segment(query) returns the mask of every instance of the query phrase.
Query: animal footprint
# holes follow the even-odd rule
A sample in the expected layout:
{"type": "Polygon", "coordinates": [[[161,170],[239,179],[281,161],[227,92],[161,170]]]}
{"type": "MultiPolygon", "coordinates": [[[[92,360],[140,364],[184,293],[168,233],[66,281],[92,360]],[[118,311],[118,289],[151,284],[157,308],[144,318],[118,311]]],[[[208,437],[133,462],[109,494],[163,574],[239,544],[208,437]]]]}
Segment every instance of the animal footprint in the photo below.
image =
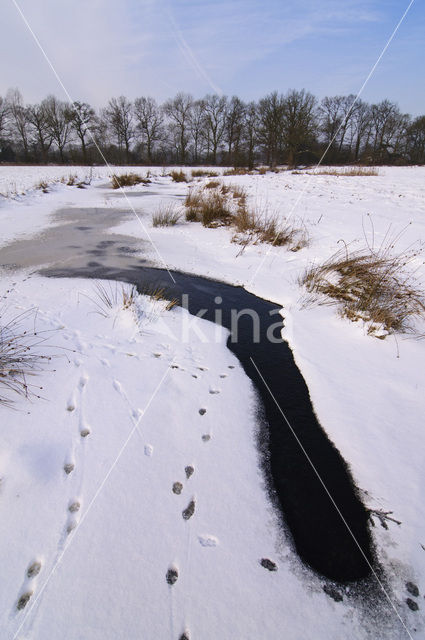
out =
{"type": "Polygon", "coordinates": [[[190,640],[189,630],[188,632],[187,628],[180,637],[179,640],[190,640]]]}
{"type": "Polygon", "coordinates": [[[189,479],[194,472],[194,467],[192,466],[186,466],[185,469],[186,478],[189,479]]]}
{"type": "Polygon", "coordinates": [[[220,392],[220,390],[215,389],[211,389],[210,388],[209,393],[213,395],[221,393],[220,392]]]}
{"type": "Polygon", "coordinates": [[[172,586],[175,584],[178,579],[178,572],[177,568],[173,565],[168,569],[166,576],[166,580],[169,585],[172,586]]]}
{"type": "Polygon", "coordinates": [[[260,561],[261,566],[268,570],[272,572],[274,572],[278,570],[277,564],[267,558],[262,558],[260,561]]]}
{"type": "Polygon", "coordinates": [[[223,379],[227,377],[227,374],[220,374],[220,376],[219,377],[223,379]]]}
{"type": "Polygon", "coordinates": [[[229,370],[230,369],[234,369],[236,367],[233,365],[228,365],[229,370]]]}
{"type": "Polygon", "coordinates": [[[180,495],[183,489],[183,486],[181,482],[175,482],[173,485],[172,490],[174,494],[179,495],[180,495]]]}
{"type": "Polygon", "coordinates": [[[148,444],[144,446],[144,452],[146,456],[150,457],[153,455],[153,451],[154,449],[152,445],[148,444]]]}
{"type": "Polygon", "coordinates": [[[88,380],[88,377],[86,376],[82,376],[79,381],[78,385],[81,391],[86,385],[88,380]]]}
{"type": "Polygon", "coordinates": [[[205,415],[206,411],[206,409],[204,408],[200,408],[199,410],[199,414],[202,416],[203,415],[205,415]]]}
{"type": "Polygon", "coordinates": [[[65,463],[63,468],[66,474],[68,475],[73,471],[75,467],[74,463],[70,462],[69,463],[65,463]]]}
{"type": "Polygon", "coordinates": [[[207,434],[203,434],[205,435],[202,435],[202,440],[203,442],[207,442],[211,440],[211,435],[207,434]]]}
{"type": "Polygon", "coordinates": [[[28,602],[32,596],[33,595],[33,591],[28,591],[21,595],[18,601],[16,606],[18,610],[21,610],[25,608],[28,602]]]}
{"type": "Polygon", "coordinates": [[[193,515],[195,511],[195,501],[191,500],[186,508],[182,512],[182,516],[184,520],[189,520],[193,515]]]}
{"type": "Polygon", "coordinates": [[[74,501],[69,505],[68,510],[71,513],[75,513],[79,511],[81,505],[80,504],[78,501],[74,501]]]}
{"type": "Polygon", "coordinates": [[[86,438],[91,432],[89,428],[87,427],[85,427],[80,430],[80,434],[82,438],[86,438]]]}
{"type": "Polygon", "coordinates": [[[28,568],[26,573],[28,578],[33,578],[37,576],[40,573],[42,566],[41,562],[37,561],[34,561],[28,568]]]}
{"type": "Polygon", "coordinates": [[[204,547],[214,547],[218,546],[219,542],[217,538],[215,536],[207,535],[202,535],[198,536],[199,543],[204,547]]]}

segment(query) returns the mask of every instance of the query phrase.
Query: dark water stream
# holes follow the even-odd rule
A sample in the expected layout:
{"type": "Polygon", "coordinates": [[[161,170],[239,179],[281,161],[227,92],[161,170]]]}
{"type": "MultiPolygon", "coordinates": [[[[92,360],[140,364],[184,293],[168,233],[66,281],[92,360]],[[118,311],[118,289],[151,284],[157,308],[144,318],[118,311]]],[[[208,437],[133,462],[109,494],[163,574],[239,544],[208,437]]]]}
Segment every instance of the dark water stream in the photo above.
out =
{"type": "MultiPolygon", "coordinates": [[[[174,284],[166,270],[154,268],[134,253],[143,249],[140,240],[104,231],[123,219],[123,213],[112,209],[69,209],[57,213],[57,225],[40,236],[17,242],[0,249],[0,265],[42,267],[39,273],[52,277],[75,277],[119,280],[135,284],[140,292],[151,286],[163,286],[169,297],[180,300],[187,293],[188,309],[193,315],[204,309],[203,318],[215,322],[217,308],[222,314],[221,324],[232,330],[231,314],[249,309],[259,318],[259,341],[254,340],[253,321],[249,313],[239,317],[237,342],[229,337],[228,348],[236,355],[255,386],[259,399],[259,419],[262,425],[260,441],[263,463],[275,501],[292,536],[297,553],[312,568],[328,578],[343,582],[361,579],[370,574],[369,563],[373,564],[372,544],[368,524],[368,514],[359,497],[347,465],[318,422],[310,400],[308,389],[286,341],[272,342],[267,338],[268,329],[282,319],[277,305],[257,297],[242,288],[196,276],[173,271],[174,284]],[[339,509],[339,514],[313,469],[313,464],[339,509]],[[298,437],[298,443],[275,402],[277,402],[298,437]],[[257,367],[267,383],[269,391],[258,374],[257,367]]],[[[275,328],[274,336],[280,334],[275,328]]]]}

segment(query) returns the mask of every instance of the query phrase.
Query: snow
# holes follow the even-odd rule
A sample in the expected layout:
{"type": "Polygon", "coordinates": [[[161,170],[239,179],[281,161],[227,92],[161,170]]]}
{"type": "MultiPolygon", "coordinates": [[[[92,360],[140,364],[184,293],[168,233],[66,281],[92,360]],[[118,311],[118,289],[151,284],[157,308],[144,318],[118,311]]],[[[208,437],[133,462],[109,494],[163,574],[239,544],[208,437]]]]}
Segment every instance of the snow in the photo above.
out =
{"type": "MultiPolygon", "coordinates": [[[[152,228],[151,215],[161,202],[182,202],[189,185],[173,183],[158,170],[142,201],[135,188],[126,191],[142,222],[130,218],[113,231],[147,239],[145,228],[168,267],[246,285],[248,290],[283,305],[284,335],[305,378],[319,420],[348,463],[367,507],[390,512],[403,524],[384,530],[376,519],[373,531],[378,556],[387,575],[386,588],[408,631],[388,603],[361,605],[345,597],[340,604],[322,592],[323,581],[300,564],[266,494],[255,444],[255,394],[241,367],[225,345],[226,333],[199,319],[206,342],[193,330],[189,342],[181,340],[188,313],[178,307],[170,311],[139,296],[133,311],[115,307],[104,315],[97,313],[94,282],[46,279],[35,275],[2,275],[9,314],[37,305],[37,330],[47,330],[52,361],[34,381],[42,386],[42,399],[16,399],[15,411],[1,406],[1,509],[8,528],[0,533],[3,580],[0,586],[0,625],[7,638],[178,638],[187,627],[191,638],[275,638],[283,632],[288,639],[315,638],[424,638],[422,595],[425,589],[424,466],[422,447],[424,342],[404,338],[379,340],[368,335],[364,325],[340,318],[335,307],[306,305],[299,279],[308,264],[325,260],[342,246],[340,240],[353,247],[380,243],[404,230],[394,249],[398,252],[422,239],[425,216],[425,168],[381,168],[377,177],[310,176],[288,172],[258,176],[228,176],[222,180],[245,187],[249,202],[305,225],[310,236],[310,246],[295,253],[267,245],[248,246],[240,255],[229,228],[209,229],[185,221],[172,228],[152,228]],[[408,579],[420,587],[419,612],[410,612],[405,604],[408,579]],[[176,585],[168,586],[165,573],[173,565],[179,573],[176,585]],[[277,562],[278,572],[270,572],[259,565],[261,557],[277,562]],[[34,591],[24,610],[16,611],[16,603],[27,591],[34,591]],[[37,560],[42,566],[38,576],[26,577],[27,568],[37,560]],[[181,515],[193,498],[195,514],[186,522],[181,515]],[[173,482],[183,483],[181,495],[172,493],[173,482]],[[195,473],[187,480],[184,468],[193,465],[195,473]],[[75,469],[67,475],[62,467],[72,463],[75,469]],[[77,512],[68,511],[76,501],[81,505],[77,512]]],[[[61,206],[117,206],[117,198],[105,185],[106,169],[86,191],[57,184],[48,195],[36,191],[0,204],[1,244],[39,231],[53,221],[52,215],[61,206]]],[[[412,266],[419,281],[424,282],[423,257],[418,256],[412,266]]],[[[0,168],[25,170],[29,186],[41,168],[0,168]]],[[[153,247],[148,257],[162,267],[153,247]]]]}

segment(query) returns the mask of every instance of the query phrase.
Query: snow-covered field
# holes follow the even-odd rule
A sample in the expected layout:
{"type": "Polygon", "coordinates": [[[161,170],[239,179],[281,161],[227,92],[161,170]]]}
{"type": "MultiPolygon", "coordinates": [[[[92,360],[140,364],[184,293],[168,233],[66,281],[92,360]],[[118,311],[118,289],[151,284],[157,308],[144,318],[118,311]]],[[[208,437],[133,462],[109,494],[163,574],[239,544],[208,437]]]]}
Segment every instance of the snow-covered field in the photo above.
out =
{"type": "MultiPolygon", "coordinates": [[[[353,248],[380,243],[404,230],[394,249],[399,252],[424,238],[425,210],[425,168],[381,168],[377,177],[312,176],[292,173],[223,177],[223,181],[245,187],[250,204],[293,220],[310,234],[309,246],[295,253],[265,244],[248,246],[242,253],[228,228],[210,229],[182,221],[173,228],[152,228],[151,215],[162,202],[181,203],[189,185],[172,183],[160,169],[152,169],[153,185],[127,189],[129,203],[106,187],[107,169],[97,169],[91,188],[83,190],[57,183],[48,194],[29,190],[39,180],[77,173],[75,168],[0,168],[0,192],[12,192],[16,180],[27,195],[0,201],[1,246],[49,227],[53,212],[62,207],[134,207],[135,216],[110,231],[152,241],[147,257],[157,264],[234,283],[282,305],[285,322],[284,335],[305,378],[321,424],[348,463],[367,507],[392,513],[401,525],[389,522],[388,531],[377,524],[372,530],[378,555],[386,574],[384,584],[389,600],[361,603],[343,592],[343,602],[336,602],[322,591],[323,581],[299,563],[267,497],[255,447],[255,397],[249,381],[225,345],[226,333],[222,330],[219,341],[179,340],[186,312],[177,308],[169,311],[143,297],[137,300],[136,311],[113,309],[98,315],[93,281],[48,280],[35,274],[3,272],[4,312],[12,316],[37,305],[36,330],[47,330],[47,342],[39,347],[55,357],[33,383],[42,386],[41,399],[17,399],[14,410],[1,406],[0,506],[2,510],[0,624],[4,638],[180,638],[186,629],[189,639],[274,639],[284,634],[289,640],[353,638],[424,638],[425,547],[424,464],[422,441],[424,406],[424,342],[401,336],[379,340],[367,334],[366,326],[340,318],[334,306],[306,306],[299,278],[309,264],[329,258],[344,243],[353,248]],[[279,571],[269,572],[258,563],[262,557],[275,561],[279,571]],[[166,582],[168,568],[176,567],[179,580],[171,587],[166,582]],[[193,499],[196,511],[186,522],[181,513],[193,499]],[[407,593],[406,582],[419,586],[419,598],[407,593]],[[417,612],[407,608],[407,596],[420,605],[417,612]],[[32,596],[19,612],[17,604],[26,593],[32,596]],[[181,494],[172,493],[174,482],[182,483],[181,494]],[[184,468],[190,465],[195,470],[188,479],[184,468]]],[[[419,282],[425,283],[422,254],[410,266],[419,282]]],[[[216,328],[200,320],[205,335],[216,336],[216,328]]],[[[35,320],[26,318],[28,330],[35,320]]]]}

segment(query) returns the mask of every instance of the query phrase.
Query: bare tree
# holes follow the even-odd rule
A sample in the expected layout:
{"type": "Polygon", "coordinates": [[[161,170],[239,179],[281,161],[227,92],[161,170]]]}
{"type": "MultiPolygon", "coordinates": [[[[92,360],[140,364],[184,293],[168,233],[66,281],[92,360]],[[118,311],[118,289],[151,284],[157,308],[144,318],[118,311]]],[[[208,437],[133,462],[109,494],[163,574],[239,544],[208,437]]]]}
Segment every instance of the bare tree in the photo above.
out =
{"type": "Polygon", "coordinates": [[[48,153],[53,141],[53,137],[49,127],[45,102],[44,100],[42,103],[28,106],[28,118],[33,128],[34,134],[34,142],[36,150],[36,155],[40,154],[43,162],[47,162],[48,157],[48,153]]]}
{"type": "Polygon", "coordinates": [[[216,94],[208,94],[203,101],[204,105],[205,121],[209,139],[211,143],[211,151],[213,164],[217,164],[217,154],[218,148],[224,137],[226,121],[227,98],[224,96],[219,96],[216,94]]]}
{"type": "Polygon", "coordinates": [[[82,154],[84,163],[87,163],[87,141],[94,138],[95,130],[97,126],[97,118],[94,110],[88,103],[75,101],[70,111],[70,120],[72,128],[75,132],[80,141],[82,154]]]}
{"type": "Polygon", "coordinates": [[[29,150],[31,142],[31,124],[28,115],[28,110],[24,105],[22,95],[18,89],[12,89],[7,92],[6,100],[10,117],[9,124],[12,130],[12,134],[16,134],[22,145],[25,159],[27,160],[29,156],[29,150]]]}
{"type": "Polygon", "coordinates": [[[124,95],[117,98],[112,98],[109,102],[107,107],[103,113],[109,126],[117,141],[118,146],[121,150],[123,146],[125,147],[126,162],[130,162],[130,145],[135,133],[133,117],[133,110],[132,103],[124,95]]]}
{"type": "Polygon", "coordinates": [[[295,166],[298,152],[309,150],[314,141],[317,128],[316,111],[316,98],[310,93],[303,90],[300,91],[292,90],[288,92],[283,101],[283,141],[287,154],[287,162],[289,166],[295,166]]]}
{"type": "Polygon", "coordinates": [[[407,140],[408,142],[407,147],[410,161],[416,164],[425,164],[425,116],[421,116],[416,118],[415,118],[408,128],[407,133],[407,140]]]}
{"type": "Polygon", "coordinates": [[[266,160],[270,167],[276,166],[282,142],[284,111],[285,107],[284,102],[284,98],[275,91],[259,101],[258,108],[258,140],[265,150],[266,160]]]}
{"type": "Polygon", "coordinates": [[[251,102],[246,106],[245,113],[245,118],[243,132],[243,137],[247,158],[247,165],[251,170],[254,166],[254,155],[257,142],[257,138],[259,123],[259,110],[257,105],[255,102],[251,102]]]}
{"type": "Polygon", "coordinates": [[[59,152],[61,162],[64,162],[64,150],[71,137],[72,130],[71,121],[71,111],[67,103],[58,100],[55,96],[51,95],[46,98],[43,103],[46,113],[47,124],[48,130],[59,152]]]}
{"type": "Polygon", "coordinates": [[[163,106],[163,110],[170,122],[170,126],[171,132],[174,136],[177,150],[181,163],[185,164],[187,160],[187,149],[189,141],[190,125],[190,120],[193,104],[193,99],[191,95],[182,93],[178,93],[174,98],[166,101],[163,106]]]}
{"type": "Polygon", "coordinates": [[[206,128],[205,117],[205,106],[203,100],[198,100],[193,103],[190,113],[189,122],[189,127],[192,143],[192,154],[195,164],[199,163],[201,159],[201,155],[205,142],[205,132],[206,128]]]}
{"type": "Polygon", "coordinates": [[[150,165],[153,159],[153,152],[155,144],[163,137],[163,115],[161,110],[154,99],[150,97],[142,97],[136,99],[134,103],[134,112],[136,120],[136,128],[142,138],[142,142],[146,145],[147,160],[150,165]]]}
{"type": "Polygon", "coordinates": [[[0,95],[0,140],[1,140],[7,129],[9,114],[10,116],[9,110],[9,106],[6,100],[0,95]]]}
{"type": "Polygon", "coordinates": [[[225,132],[228,150],[229,163],[237,165],[240,155],[240,149],[243,131],[245,123],[245,116],[246,106],[237,96],[233,96],[228,104],[225,126],[225,132]]]}
{"type": "Polygon", "coordinates": [[[384,100],[379,103],[371,106],[371,120],[373,128],[373,160],[380,162],[387,161],[389,157],[399,153],[401,140],[407,128],[408,124],[407,117],[402,114],[396,104],[388,100],[384,100]]]}

